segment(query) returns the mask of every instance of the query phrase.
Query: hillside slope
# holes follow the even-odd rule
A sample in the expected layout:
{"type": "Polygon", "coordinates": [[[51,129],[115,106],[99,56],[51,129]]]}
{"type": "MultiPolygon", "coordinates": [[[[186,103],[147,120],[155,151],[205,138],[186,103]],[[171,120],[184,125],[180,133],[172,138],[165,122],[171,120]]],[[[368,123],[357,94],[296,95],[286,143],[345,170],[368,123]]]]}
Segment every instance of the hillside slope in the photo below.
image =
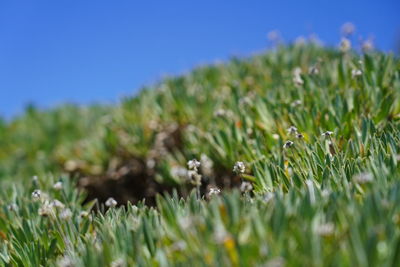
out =
{"type": "MultiPolygon", "coordinates": [[[[352,266],[393,266],[400,261],[400,61],[391,55],[378,52],[362,54],[325,48],[310,44],[282,47],[248,59],[233,59],[227,63],[199,68],[184,76],[166,79],[152,88],[145,88],[138,96],[124,99],[115,107],[96,106],[84,108],[66,106],[50,111],[28,110],[25,115],[9,123],[0,123],[0,173],[3,190],[0,203],[4,208],[0,213],[1,261],[17,265],[73,262],[78,266],[121,266],[134,264],[156,266],[181,265],[232,265],[269,264],[273,266],[318,266],[325,265],[352,266]],[[93,205],[92,198],[109,206],[130,202],[138,205],[110,209],[105,213],[86,213],[93,205]],[[142,199],[154,209],[139,203],[142,199]],[[116,201],[105,201],[112,196],[116,201]],[[62,202],[54,204],[54,198],[62,202]],[[85,189],[83,194],[77,187],[85,189]]],[[[104,211],[104,205],[97,204],[97,210],[104,211]]]]}

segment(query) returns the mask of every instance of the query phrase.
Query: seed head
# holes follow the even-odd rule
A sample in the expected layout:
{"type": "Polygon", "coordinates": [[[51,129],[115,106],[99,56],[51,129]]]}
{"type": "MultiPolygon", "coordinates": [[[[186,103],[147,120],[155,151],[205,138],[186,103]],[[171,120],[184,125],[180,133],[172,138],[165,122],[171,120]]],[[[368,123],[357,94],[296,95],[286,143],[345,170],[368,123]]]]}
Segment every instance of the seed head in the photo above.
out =
{"type": "Polygon", "coordinates": [[[233,172],[238,173],[236,174],[241,174],[245,173],[245,164],[241,161],[237,161],[239,162],[236,162],[233,168],[233,172]]]}
{"type": "Polygon", "coordinates": [[[201,175],[196,171],[198,170],[189,170],[188,173],[188,178],[190,182],[191,183],[196,186],[200,186],[201,184],[201,175]]]}
{"type": "Polygon", "coordinates": [[[105,203],[106,206],[109,207],[114,207],[118,204],[116,200],[114,198],[110,197],[110,199],[109,197],[105,203]]]}

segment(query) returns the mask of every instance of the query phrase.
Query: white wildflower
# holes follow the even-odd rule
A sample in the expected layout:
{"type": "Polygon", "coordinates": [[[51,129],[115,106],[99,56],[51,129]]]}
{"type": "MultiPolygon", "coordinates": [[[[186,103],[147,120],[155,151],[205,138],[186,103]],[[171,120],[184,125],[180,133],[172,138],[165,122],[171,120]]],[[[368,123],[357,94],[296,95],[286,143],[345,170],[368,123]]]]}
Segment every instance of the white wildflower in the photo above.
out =
{"type": "Polygon", "coordinates": [[[38,214],[41,216],[45,216],[43,217],[49,216],[54,213],[52,205],[47,201],[45,201],[40,208],[39,207],[38,214]]]}
{"type": "Polygon", "coordinates": [[[9,211],[14,211],[14,212],[18,211],[19,208],[17,204],[16,203],[12,203],[8,205],[7,208],[9,211]]]}
{"type": "Polygon", "coordinates": [[[105,203],[106,206],[109,207],[115,207],[117,204],[117,202],[114,198],[110,197],[110,199],[109,197],[105,203]]]}
{"type": "Polygon", "coordinates": [[[270,192],[266,192],[268,193],[265,193],[263,199],[265,203],[269,203],[274,197],[274,194],[270,192]]]}
{"type": "Polygon", "coordinates": [[[304,138],[303,134],[299,133],[297,133],[296,136],[297,139],[303,139],[304,138]]]}
{"type": "Polygon", "coordinates": [[[301,46],[306,44],[306,38],[304,36],[300,36],[296,38],[294,42],[296,44],[294,45],[301,46]]]}
{"type": "Polygon", "coordinates": [[[312,75],[318,75],[319,73],[319,68],[316,66],[311,66],[308,71],[309,74],[312,75]]]}
{"type": "Polygon", "coordinates": [[[290,126],[287,130],[288,133],[293,135],[297,133],[298,129],[294,126],[290,126]]]}
{"type": "Polygon", "coordinates": [[[352,35],[355,31],[355,27],[353,23],[349,22],[347,22],[343,24],[341,28],[341,32],[343,36],[348,36],[352,35]]]}
{"type": "Polygon", "coordinates": [[[176,177],[180,179],[185,179],[187,176],[187,172],[188,172],[186,168],[179,166],[172,166],[170,170],[171,175],[174,177],[176,177]]]}
{"type": "Polygon", "coordinates": [[[362,43],[362,48],[363,52],[368,52],[373,50],[374,49],[374,45],[372,40],[367,40],[362,43]]]}
{"type": "Polygon", "coordinates": [[[74,267],[75,265],[72,260],[69,256],[65,256],[61,258],[57,261],[57,266],[62,267],[74,267]]]}
{"type": "Polygon", "coordinates": [[[331,236],[334,232],[334,230],[335,228],[333,223],[324,223],[326,224],[321,224],[316,227],[315,232],[317,234],[323,237],[331,236]]]}
{"type": "Polygon", "coordinates": [[[195,170],[197,171],[200,166],[201,163],[197,160],[195,159],[191,159],[193,160],[189,160],[187,164],[188,165],[188,169],[191,170],[195,170]]]}
{"type": "Polygon", "coordinates": [[[211,197],[215,195],[219,195],[221,191],[219,188],[215,187],[210,187],[212,188],[209,188],[208,194],[207,192],[208,197],[211,197]]]}
{"type": "Polygon", "coordinates": [[[301,77],[301,69],[302,68],[296,67],[293,72],[293,82],[297,85],[303,85],[304,83],[303,79],[301,77]]]}
{"type": "Polygon", "coordinates": [[[249,182],[246,181],[242,182],[242,183],[240,187],[241,192],[242,192],[246,193],[251,191],[253,188],[252,184],[249,182]]]}
{"type": "Polygon", "coordinates": [[[323,137],[330,137],[334,134],[333,133],[332,131],[327,131],[321,134],[323,137]]]}
{"type": "Polygon", "coordinates": [[[275,140],[277,140],[281,137],[277,134],[272,134],[272,138],[275,140]]]}
{"type": "Polygon", "coordinates": [[[125,266],[125,262],[122,258],[118,258],[120,259],[117,259],[110,263],[112,264],[109,266],[114,267],[121,267],[125,266]]]}
{"type": "Polygon", "coordinates": [[[362,71],[358,69],[353,69],[351,72],[352,78],[358,77],[362,75],[362,71]]]}
{"type": "Polygon", "coordinates": [[[289,140],[288,141],[287,140],[283,146],[284,149],[291,148],[294,144],[294,142],[293,142],[289,140]]]}
{"type": "Polygon", "coordinates": [[[353,179],[356,183],[361,184],[369,183],[373,181],[373,176],[372,174],[367,172],[362,172],[364,173],[360,173],[354,176],[353,175],[353,179]]]}
{"type": "Polygon", "coordinates": [[[233,172],[238,173],[236,174],[241,174],[245,173],[245,164],[243,162],[239,161],[237,162],[236,162],[233,168],[233,172]]]}
{"type": "Polygon", "coordinates": [[[293,107],[294,107],[298,106],[302,104],[301,100],[296,100],[292,102],[291,105],[293,107]]]}
{"type": "Polygon", "coordinates": [[[69,220],[72,216],[72,212],[69,208],[65,208],[67,209],[62,210],[59,215],[60,219],[65,220],[69,220]]]}
{"type": "Polygon", "coordinates": [[[346,52],[350,50],[351,48],[351,44],[350,40],[346,38],[342,38],[340,44],[340,49],[342,52],[346,52]]]}
{"type": "Polygon", "coordinates": [[[89,216],[89,212],[85,211],[81,211],[79,214],[79,217],[85,218],[89,216]]]}
{"type": "Polygon", "coordinates": [[[203,174],[207,176],[211,176],[213,173],[213,162],[207,155],[203,154],[201,154],[200,163],[201,161],[201,170],[203,174]]]}
{"type": "Polygon", "coordinates": [[[53,186],[53,189],[58,191],[62,189],[63,185],[61,181],[56,182],[53,186]]]}
{"type": "Polygon", "coordinates": [[[41,195],[41,190],[37,189],[32,192],[32,197],[35,201],[40,199],[41,195]]]}
{"type": "Polygon", "coordinates": [[[54,200],[50,203],[51,206],[56,208],[63,209],[65,206],[62,202],[56,199],[54,200]]]}

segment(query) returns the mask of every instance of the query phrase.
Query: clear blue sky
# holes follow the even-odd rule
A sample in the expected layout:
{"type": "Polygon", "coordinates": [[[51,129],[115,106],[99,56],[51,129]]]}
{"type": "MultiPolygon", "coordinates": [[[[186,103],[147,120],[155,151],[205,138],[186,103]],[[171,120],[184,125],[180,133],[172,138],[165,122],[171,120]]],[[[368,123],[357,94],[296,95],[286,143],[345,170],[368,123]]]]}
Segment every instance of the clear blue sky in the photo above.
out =
{"type": "Polygon", "coordinates": [[[84,1],[40,0],[34,1],[2,0],[0,4],[0,115],[7,118],[21,112],[27,103],[34,103],[41,107],[51,107],[64,101],[85,104],[95,102],[116,102],[121,96],[132,94],[143,85],[156,81],[164,74],[182,73],[199,64],[227,58],[233,55],[247,55],[265,48],[267,44],[267,32],[278,28],[285,40],[292,40],[299,36],[315,33],[327,44],[338,44],[340,27],[344,22],[351,21],[357,26],[357,35],[374,36],[376,46],[384,50],[394,49],[396,36],[400,33],[400,5],[398,0],[362,1],[341,0],[297,1],[207,1],[121,1],[84,1]]]}

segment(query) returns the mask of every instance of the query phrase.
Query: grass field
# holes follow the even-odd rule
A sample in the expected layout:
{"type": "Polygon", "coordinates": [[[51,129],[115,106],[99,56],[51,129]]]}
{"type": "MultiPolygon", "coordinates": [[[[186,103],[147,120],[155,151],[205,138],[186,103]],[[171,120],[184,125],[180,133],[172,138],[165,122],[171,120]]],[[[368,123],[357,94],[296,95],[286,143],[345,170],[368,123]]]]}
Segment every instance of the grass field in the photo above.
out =
{"type": "Polygon", "coordinates": [[[309,42],[279,47],[250,58],[233,58],[227,63],[197,68],[185,76],[167,78],[114,106],[77,107],[69,104],[46,112],[30,106],[23,115],[8,122],[0,120],[0,266],[307,266],[400,266],[400,60],[392,55],[375,51],[358,53],[344,46],[340,49],[326,48],[309,42]]]}

